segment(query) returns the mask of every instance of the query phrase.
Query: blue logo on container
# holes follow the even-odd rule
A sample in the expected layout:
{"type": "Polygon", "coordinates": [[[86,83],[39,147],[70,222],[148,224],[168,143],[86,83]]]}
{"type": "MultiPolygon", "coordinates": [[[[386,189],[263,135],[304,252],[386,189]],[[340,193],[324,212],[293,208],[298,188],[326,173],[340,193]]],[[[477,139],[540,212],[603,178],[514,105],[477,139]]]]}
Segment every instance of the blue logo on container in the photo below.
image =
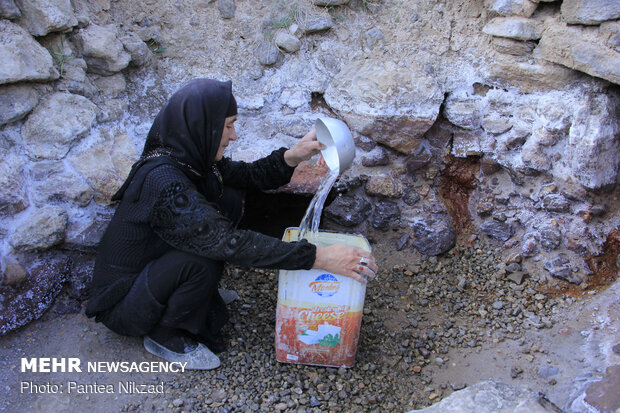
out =
{"type": "Polygon", "coordinates": [[[333,274],[325,273],[318,276],[315,280],[309,284],[311,291],[315,293],[321,297],[330,297],[337,293],[340,287],[340,282],[333,274]]]}

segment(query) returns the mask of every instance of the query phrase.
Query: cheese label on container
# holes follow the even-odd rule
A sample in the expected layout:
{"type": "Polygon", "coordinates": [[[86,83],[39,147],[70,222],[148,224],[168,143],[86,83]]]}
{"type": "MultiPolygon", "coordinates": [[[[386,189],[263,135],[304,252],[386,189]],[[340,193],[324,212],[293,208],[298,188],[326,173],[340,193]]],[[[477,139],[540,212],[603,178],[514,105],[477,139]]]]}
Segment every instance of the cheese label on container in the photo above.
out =
{"type": "MultiPolygon", "coordinates": [[[[278,291],[278,303],[276,313],[276,359],[282,362],[339,367],[353,367],[360,330],[366,285],[351,278],[336,274],[332,274],[319,269],[312,270],[280,271],[278,291]]],[[[331,245],[337,243],[353,246],[370,251],[369,244],[363,236],[359,235],[319,232],[319,241],[321,245],[331,245]]],[[[294,239],[291,233],[296,230],[289,228],[285,234],[284,240],[294,239]]]]}

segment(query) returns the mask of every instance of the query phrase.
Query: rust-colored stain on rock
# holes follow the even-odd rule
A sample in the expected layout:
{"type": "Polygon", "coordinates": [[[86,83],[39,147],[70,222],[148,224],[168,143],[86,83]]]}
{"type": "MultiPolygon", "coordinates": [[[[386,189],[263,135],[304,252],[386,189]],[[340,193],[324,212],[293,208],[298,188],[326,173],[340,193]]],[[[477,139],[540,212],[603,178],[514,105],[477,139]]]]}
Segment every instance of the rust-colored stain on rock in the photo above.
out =
{"type": "Polygon", "coordinates": [[[442,173],[440,177],[439,188],[439,193],[445,204],[447,209],[453,220],[454,229],[457,235],[466,234],[470,233],[473,229],[472,222],[468,209],[469,198],[475,186],[479,169],[478,159],[473,160],[470,158],[457,158],[450,156],[448,165],[442,173]]]}
{"type": "Polygon", "coordinates": [[[281,192],[297,194],[315,194],[319,187],[322,179],[327,173],[329,169],[325,166],[319,166],[313,161],[302,161],[297,167],[294,172],[290,182],[286,185],[278,189],[277,192],[281,192]]]}
{"type": "Polygon", "coordinates": [[[603,246],[603,253],[597,256],[591,255],[585,259],[592,274],[587,281],[590,289],[605,287],[610,285],[617,279],[620,269],[617,265],[617,258],[620,253],[620,226],[609,233],[606,241],[603,246]]]}

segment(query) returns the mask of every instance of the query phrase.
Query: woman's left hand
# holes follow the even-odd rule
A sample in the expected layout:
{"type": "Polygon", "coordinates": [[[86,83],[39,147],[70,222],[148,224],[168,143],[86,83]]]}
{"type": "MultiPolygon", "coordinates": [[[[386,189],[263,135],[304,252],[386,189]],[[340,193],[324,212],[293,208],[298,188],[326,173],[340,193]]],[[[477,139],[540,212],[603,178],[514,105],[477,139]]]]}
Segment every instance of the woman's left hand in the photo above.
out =
{"type": "MultiPolygon", "coordinates": [[[[284,155],[285,162],[291,167],[295,167],[303,161],[311,158],[325,148],[325,146],[316,140],[316,130],[313,129],[308,133],[293,147],[285,152],[284,155]]],[[[320,165],[324,163],[319,160],[320,165]]]]}

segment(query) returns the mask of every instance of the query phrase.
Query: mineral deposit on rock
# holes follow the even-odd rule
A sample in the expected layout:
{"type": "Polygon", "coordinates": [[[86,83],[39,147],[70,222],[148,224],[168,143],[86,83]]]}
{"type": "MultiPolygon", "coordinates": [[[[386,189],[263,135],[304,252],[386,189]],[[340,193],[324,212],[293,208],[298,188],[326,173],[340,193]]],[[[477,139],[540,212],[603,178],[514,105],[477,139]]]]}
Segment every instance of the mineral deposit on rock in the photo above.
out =
{"type": "Polygon", "coordinates": [[[74,142],[90,130],[96,116],[96,106],[83,96],[59,92],[49,96],[39,104],[26,121],[22,129],[22,135],[28,156],[34,159],[60,159],[66,155],[74,142]],[[57,110],[62,107],[62,111],[57,110]]]}

